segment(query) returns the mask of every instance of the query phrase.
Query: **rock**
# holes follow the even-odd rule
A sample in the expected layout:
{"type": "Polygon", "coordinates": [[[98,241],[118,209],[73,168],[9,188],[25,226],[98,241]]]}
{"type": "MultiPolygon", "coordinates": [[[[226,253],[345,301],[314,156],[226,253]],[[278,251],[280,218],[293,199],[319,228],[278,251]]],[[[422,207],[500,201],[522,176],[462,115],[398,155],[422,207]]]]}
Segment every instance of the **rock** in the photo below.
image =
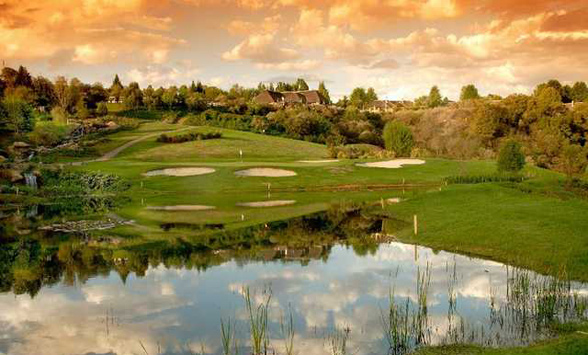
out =
{"type": "Polygon", "coordinates": [[[23,142],[17,142],[19,141],[15,142],[14,142],[12,146],[14,148],[21,149],[25,148],[29,148],[31,146],[27,143],[23,142]]]}
{"type": "Polygon", "coordinates": [[[115,122],[114,121],[110,121],[106,123],[107,129],[111,130],[116,129],[120,126],[115,122]]]}
{"type": "Polygon", "coordinates": [[[12,182],[16,182],[20,181],[24,179],[24,177],[18,170],[10,169],[5,169],[0,172],[0,175],[8,179],[12,182]]]}

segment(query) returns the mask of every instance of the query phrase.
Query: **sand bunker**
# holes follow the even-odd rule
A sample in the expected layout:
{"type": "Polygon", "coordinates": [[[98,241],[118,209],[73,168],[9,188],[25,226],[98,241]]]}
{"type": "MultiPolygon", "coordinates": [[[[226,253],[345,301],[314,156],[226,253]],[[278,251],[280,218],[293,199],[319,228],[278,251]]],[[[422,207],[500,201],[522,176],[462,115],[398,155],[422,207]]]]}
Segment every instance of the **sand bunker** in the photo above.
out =
{"type": "Polygon", "coordinates": [[[251,169],[236,171],[235,175],[239,176],[260,177],[284,177],[297,176],[296,172],[288,170],[271,168],[251,168],[251,169]]]}
{"type": "Polygon", "coordinates": [[[293,200],[275,200],[271,201],[261,201],[253,202],[241,203],[237,203],[237,206],[248,207],[271,207],[289,205],[293,204],[297,201],[293,200]]]}
{"type": "Polygon", "coordinates": [[[389,204],[394,204],[402,202],[400,201],[402,200],[398,197],[394,197],[396,198],[390,198],[386,199],[386,202],[389,204]]]}
{"type": "Polygon", "coordinates": [[[184,168],[169,168],[149,171],[143,174],[145,176],[158,176],[162,175],[180,177],[202,175],[209,174],[215,172],[215,169],[210,168],[198,167],[188,167],[184,168]]]}
{"type": "Polygon", "coordinates": [[[400,168],[404,165],[420,165],[425,163],[425,161],[418,159],[394,159],[396,160],[383,161],[379,162],[359,163],[355,165],[365,167],[381,168],[385,168],[394,169],[400,168]]]}
{"type": "Polygon", "coordinates": [[[336,159],[327,159],[323,160],[302,160],[297,162],[304,163],[328,163],[337,162],[340,160],[336,159]]]}
{"type": "Polygon", "coordinates": [[[146,208],[150,210],[169,211],[196,211],[211,210],[216,208],[214,206],[196,205],[177,205],[173,206],[150,206],[146,208]]]}

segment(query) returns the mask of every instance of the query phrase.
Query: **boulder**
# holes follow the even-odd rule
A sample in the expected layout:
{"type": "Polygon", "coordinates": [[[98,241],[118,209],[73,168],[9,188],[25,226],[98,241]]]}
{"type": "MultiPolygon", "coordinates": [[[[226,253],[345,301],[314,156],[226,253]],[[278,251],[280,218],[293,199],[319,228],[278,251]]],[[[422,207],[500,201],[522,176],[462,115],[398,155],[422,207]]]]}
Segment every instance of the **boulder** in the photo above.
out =
{"type": "Polygon", "coordinates": [[[13,148],[22,149],[28,148],[31,146],[27,143],[18,141],[16,142],[14,142],[12,146],[13,148]]]}
{"type": "Polygon", "coordinates": [[[18,170],[10,169],[5,169],[7,170],[3,170],[0,174],[8,179],[12,182],[16,182],[20,181],[24,179],[24,177],[18,170]]]}
{"type": "Polygon", "coordinates": [[[116,129],[120,126],[115,122],[114,121],[110,121],[106,123],[107,129],[111,130],[116,129]]]}

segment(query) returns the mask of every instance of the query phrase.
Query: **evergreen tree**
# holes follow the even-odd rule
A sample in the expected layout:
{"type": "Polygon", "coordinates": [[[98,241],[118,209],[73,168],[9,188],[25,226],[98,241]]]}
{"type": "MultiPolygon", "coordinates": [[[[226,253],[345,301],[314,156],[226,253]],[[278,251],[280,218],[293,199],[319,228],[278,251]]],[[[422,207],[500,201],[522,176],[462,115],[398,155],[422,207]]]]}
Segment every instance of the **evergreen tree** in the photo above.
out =
{"type": "Polygon", "coordinates": [[[430,91],[427,102],[428,107],[432,108],[440,106],[443,104],[443,100],[439,90],[437,86],[433,86],[430,91]]]}
{"type": "Polygon", "coordinates": [[[319,84],[318,90],[321,95],[323,96],[326,101],[327,104],[330,104],[331,102],[329,91],[327,89],[324,83],[324,81],[321,81],[319,84]]]}
{"type": "Polygon", "coordinates": [[[15,87],[22,86],[33,89],[33,81],[31,76],[26,68],[22,66],[20,66],[16,75],[15,82],[15,87]]]}
{"type": "Polygon", "coordinates": [[[503,145],[500,150],[498,160],[498,170],[502,172],[517,172],[521,170],[525,164],[525,157],[521,150],[521,145],[517,141],[511,140],[507,140],[503,145]]]}
{"type": "Polygon", "coordinates": [[[198,80],[196,88],[196,92],[200,93],[204,93],[205,91],[205,90],[201,82],[199,81],[198,80]]]}
{"type": "Polygon", "coordinates": [[[194,81],[192,80],[190,87],[190,92],[193,93],[197,92],[197,87],[194,81]]]}
{"type": "Polygon", "coordinates": [[[309,86],[308,85],[303,78],[298,78],[295,84],[293,89],[297,91],[304,91],[309,90],[309,86]]]}

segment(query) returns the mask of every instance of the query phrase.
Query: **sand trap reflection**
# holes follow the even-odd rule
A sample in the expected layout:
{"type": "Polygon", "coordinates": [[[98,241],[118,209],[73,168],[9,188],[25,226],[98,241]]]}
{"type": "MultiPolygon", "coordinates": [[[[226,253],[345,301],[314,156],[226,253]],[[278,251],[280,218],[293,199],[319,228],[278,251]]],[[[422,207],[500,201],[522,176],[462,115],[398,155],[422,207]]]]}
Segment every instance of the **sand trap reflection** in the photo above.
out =
{"type": "MultiPolygon", "coordinates": [[[[241,292],[246,285],[255,293],[255,300],[261,299],[261,290],[271,284],[272,295],[270,307],[270,343],[277,349],[282,349],[282,338],[279,328],[279,316],[291,305],[296,326],[295,352],[302,354],[322,354],[327,352],[324,336],[336,326],[351,329],[347,347],[350,353],[366,355],[386,353],[382,340],[381,307],[386,307],[390,290],[393,285],[398,300],[418,300],[414,282],[418,271],[430,265],[429,307],[432,344],[438,344],[445,340],[453,327],[450,323],[463,319],[466,325],[486,326],[485,331],[492,333],[498,330],[489,326],[490,313],[488,307],[491,297],[499,309],[507,299],[507,279],[513,279],[514,270],[501,264],[399,243],[381,245],[373,252],[357,252],[346,246],[278,246],[203,269],[194,268],[192,256],[171,258],[163,264],[149,266],[141,278],[129,273],[134,261],[123,257],[116,270],[73,286],[58,285],[43,289],[34,297],[5,293],[0,295],[0,322],[4,335],[2,351],[12,354],[108,353],[144,353],[140,341],[149,353],[157,353],[159,345],[162,352],[176,354],[200,351],[202,342],[207,354],[222,353],[219,326],[221,317],[236,319],[239,329],[247,330],[247,318],[241,292]],[[448,288],[455,264],[456,318],[450,321],[447,314],[448,288]]],[[[515,343],[522,340],[519,331],[515,328],[500,332],[500,342],[515,343]]],[[[239,335],[242,353],[247,353],[248,334],[243,330],[239,335]]],[[[574,289],[586,292],[586,286],[574,284],[574,289]]],[[[525,273],[532,279],[536,274],[525,273]]],[[[535,335],[526,334],[530,341],[535,335]]]]}

